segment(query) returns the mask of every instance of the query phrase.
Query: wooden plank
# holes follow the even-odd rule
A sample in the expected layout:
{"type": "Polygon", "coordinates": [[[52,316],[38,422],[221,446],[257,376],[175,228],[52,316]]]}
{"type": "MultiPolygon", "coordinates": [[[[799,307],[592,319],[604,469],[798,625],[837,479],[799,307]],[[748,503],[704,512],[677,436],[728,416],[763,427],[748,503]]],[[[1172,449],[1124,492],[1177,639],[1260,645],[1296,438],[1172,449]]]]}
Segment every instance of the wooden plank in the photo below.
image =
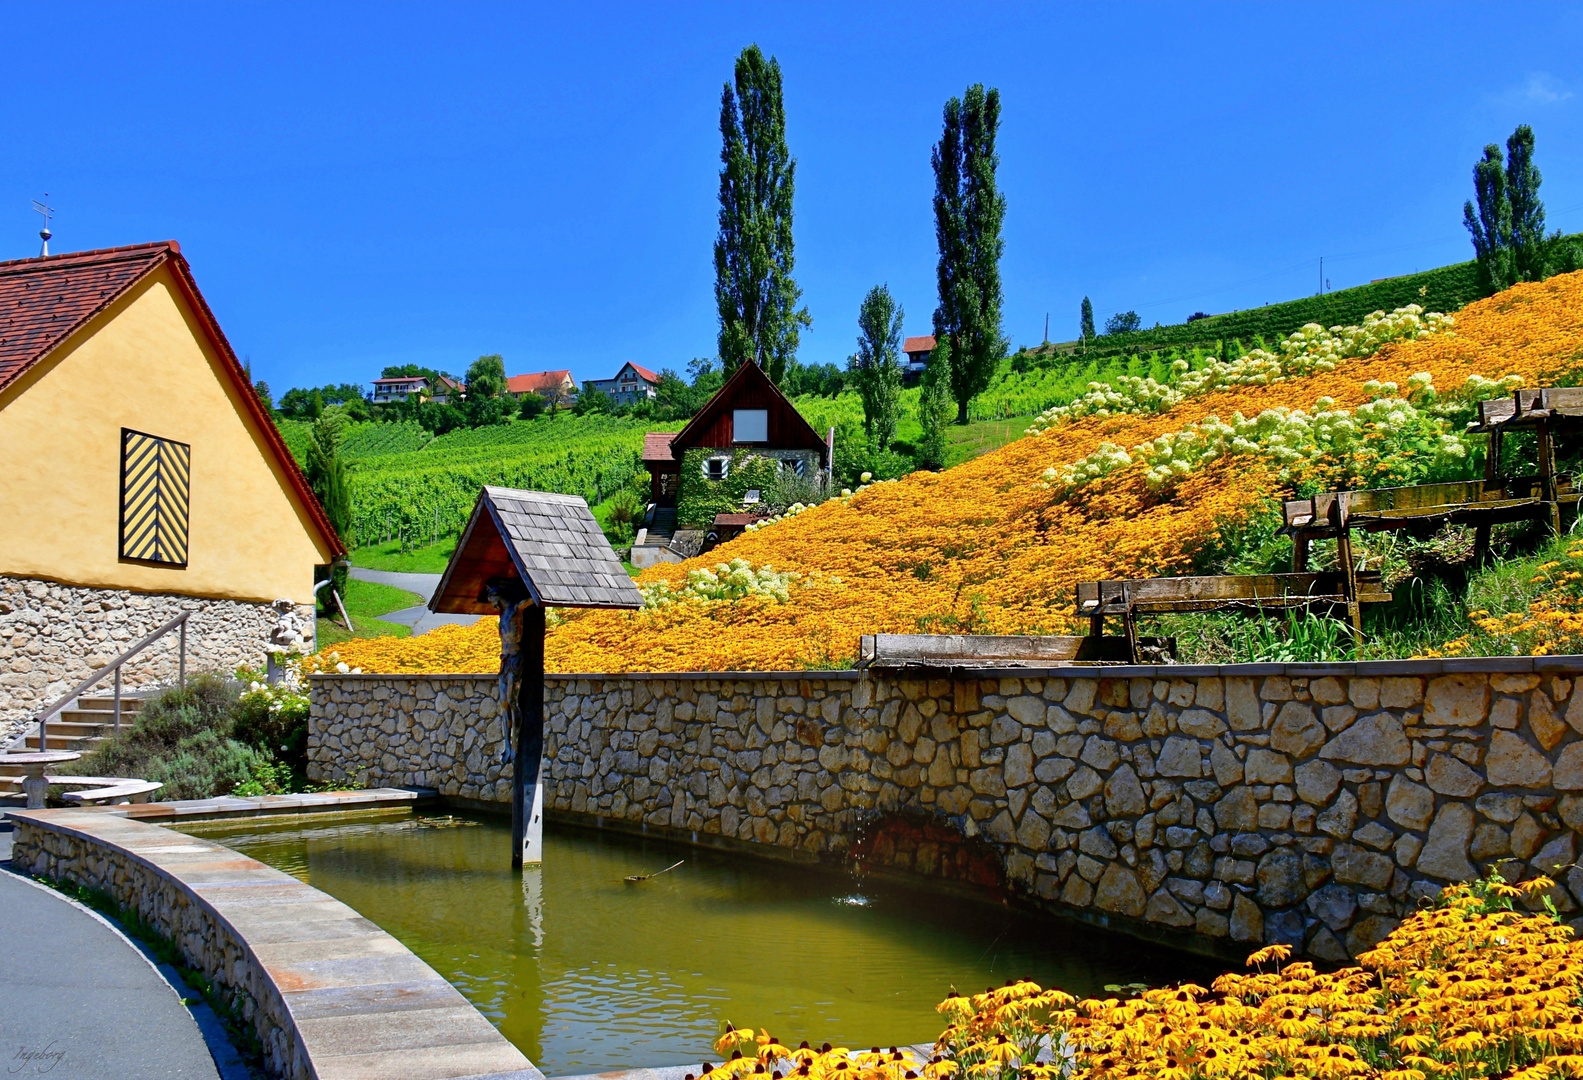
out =
{"type": "MultiPolygon", "coordinates": [[[[860,641],[860,667],[994,666],[1000,664],[1049,664],[1069,662],[1125,661],[1129,657],[1125,638],[1084,636],[910,635],[866,635],[860,641]]],[[[1139,647],[1164,651],[1174,656],[1174,638],[1142,638],[1139,647]]]]}
{"type": "MultiPolygon", "coordinates": [[[[1181,610],[1195,610],[1219,603],[1258,604],[1288,602],[1302,603],[1328,601],[1345,596],[1345,576],[1337,570],[1305,573],[1158,578],[1129,581],[1094,581],[1077,583],[1077,613],[1084,617],[1097,612],[1117,615],[1128,609],[1147,610],[1162,606],[1167,610],[1181,604],[1181,610]]],[[[1360,600],[1380,603],[1391,595],[1380,586],[1377,572],[1358,573],[1360,600]]]]}
{"type": "Polygon", "coordinates": [[[1479,421],[1473,431],[1486,430],[1492,427],[1512,428],[1529,427],[1541,419],[1558,418],[1574,419],[1583,417],[1583,387],[1553,387],[1519,390],[1510,395],[1484,401],[1479,404],[1479,421]]]}

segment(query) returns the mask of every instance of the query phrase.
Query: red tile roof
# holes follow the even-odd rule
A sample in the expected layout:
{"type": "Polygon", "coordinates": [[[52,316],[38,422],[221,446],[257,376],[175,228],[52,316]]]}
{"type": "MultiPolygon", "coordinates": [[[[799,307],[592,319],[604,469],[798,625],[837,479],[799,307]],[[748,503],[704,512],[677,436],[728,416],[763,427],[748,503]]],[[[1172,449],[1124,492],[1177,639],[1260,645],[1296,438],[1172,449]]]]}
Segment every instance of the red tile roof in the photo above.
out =
{"type": "Polygon", "coordinates": [[[380,378],[372,380],[373,385],[398,384],[409,384],[417,382],[427,382],[427,378],[423,376],[405,376],[403,377],[396,377],[380,378]]]}
{"type": "Polygon", "coordinates": [[[671,442],[675,438],[675,433],[645,433],[642,460],[646,462],[670,462],[674,460],[671,442]]]}
{"type": "Polygon", "coordinates": [[[112,302],[130,286],[180,248],[173,242],[139,245],[0,263],[0,387],[1,391],[112,302]]]}
{"type": "Polygon", "coordinates": [[[629,362],[631,367],[646,381],[652,384],[658,384],[660,380],[660,376],[651,370],[636,364],[629,362]]]}
{"type": "Polygon", "coordinates": [[[178,286],[218,356],[242,406],[252,417],[271,453],[334,557],[344,556],[346,550],[262,404],[196,284],[190,268],[175,240],[0,262],[0,394],[6,390],[145,277],[167,263],[171,265],[178,286]]]}
{"type": "Polygon", "coordinates": [[[571,374],[569,370],[556,370],[512,376],[507,379],[507,391],[514,394],[562,389],[570,379],[571,374]]]}
{"type": "Polygon", "coordinates": [[[936,345],[936,338],[932,335],[907,337],[903,344],[903,352],[909,354],[920,352],[930,352],[936,345]]]}

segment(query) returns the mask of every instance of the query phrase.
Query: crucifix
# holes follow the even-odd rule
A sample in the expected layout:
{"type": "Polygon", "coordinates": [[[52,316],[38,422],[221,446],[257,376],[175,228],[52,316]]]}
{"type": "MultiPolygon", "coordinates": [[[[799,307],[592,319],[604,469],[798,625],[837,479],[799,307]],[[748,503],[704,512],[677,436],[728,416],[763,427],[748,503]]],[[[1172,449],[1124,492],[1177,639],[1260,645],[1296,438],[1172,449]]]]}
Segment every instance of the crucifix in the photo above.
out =
{"type": "Polygon", "coordinates": [[[429,605],[432,611],[497,615],[501,640],[501,667],[497,686],[500,726],[492,760],[512,769],[512,868],[542,862],[545,730],[545,637],[548,607],[641,608],[644,601],[581,497],[485,486],[429,605]]]}

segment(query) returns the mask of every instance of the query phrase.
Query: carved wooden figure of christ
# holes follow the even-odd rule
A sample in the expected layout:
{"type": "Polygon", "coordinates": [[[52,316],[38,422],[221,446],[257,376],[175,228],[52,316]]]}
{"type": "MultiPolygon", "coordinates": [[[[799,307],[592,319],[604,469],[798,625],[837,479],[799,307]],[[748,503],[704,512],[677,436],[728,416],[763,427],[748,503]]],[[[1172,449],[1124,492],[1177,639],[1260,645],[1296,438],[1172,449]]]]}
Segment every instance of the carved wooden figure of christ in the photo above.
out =
{"type": "Polygon", "coordinates": [[[533,603],[519,581],[492,582],[487,592],[491,604],[500,612],[501,664],[499,679],[502,763],[513,765],[512,808],[512,867],[543,862],[543,803],[542,760],[544,741],[544,655],[545,609],[533,603]]]}

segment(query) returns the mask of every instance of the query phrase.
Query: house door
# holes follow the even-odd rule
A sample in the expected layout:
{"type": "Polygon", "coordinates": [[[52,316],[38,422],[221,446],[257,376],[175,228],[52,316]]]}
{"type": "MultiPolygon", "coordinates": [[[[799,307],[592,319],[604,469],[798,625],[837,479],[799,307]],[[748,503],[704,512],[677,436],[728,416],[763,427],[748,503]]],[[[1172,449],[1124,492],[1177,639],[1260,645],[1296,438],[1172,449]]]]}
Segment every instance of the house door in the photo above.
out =
{"type": "Polygon", "coordinates": [[[652,500],[658,508],[674,508],[677,504],[679,484],[679,472],[658,472],[652,474],[652,500]]]}

